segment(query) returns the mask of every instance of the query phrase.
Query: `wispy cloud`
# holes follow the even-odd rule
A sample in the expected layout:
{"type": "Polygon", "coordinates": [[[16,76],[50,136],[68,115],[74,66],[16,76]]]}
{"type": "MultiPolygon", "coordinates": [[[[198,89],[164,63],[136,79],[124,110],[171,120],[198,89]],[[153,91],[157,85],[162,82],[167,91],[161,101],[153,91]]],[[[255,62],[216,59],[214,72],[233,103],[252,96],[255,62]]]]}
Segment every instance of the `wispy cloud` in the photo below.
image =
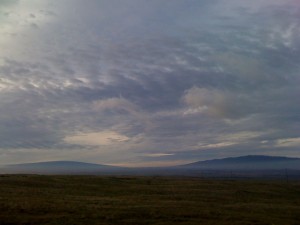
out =
{"type": "Polygon", "coordinates": [[[106,145],[110,145],[122,142],[127,141],[130,139],[124,135],[118,134],[117,132],[109,131],[103,131],[101,132],[87,133],[77,134],[72,136],[68,136],[64,138],[65,142],[70,144],[85,145],[99,146],[106,145]]]}
{"type": "Polygon", "coordinates": [[[275,146],[278,147],[300,147],[300,138],[287,138],[285,139],[281,139],[277,140],[275,146]]]}
{"type": "Polygon", "coordinates": [[[36,161],[51,159],[75,159],[103,163],[132,163],[136,165],[147,165],[155,162],[159,164],[229,156],[255,153],[269,154],[271,148],[273,154],[297,156],[300,105],[296,103],[300,95],[299,84],[300,32],[299,5],[292,1],[265,1],[210,0],[166,1],[126,0],[118,2],[104,0],[87,2],[82,0],[72,2],[65,0],[55,2],[48,0],[0,1],[0,155],[0,163],[30,161],[30,157],[36,161]]]}

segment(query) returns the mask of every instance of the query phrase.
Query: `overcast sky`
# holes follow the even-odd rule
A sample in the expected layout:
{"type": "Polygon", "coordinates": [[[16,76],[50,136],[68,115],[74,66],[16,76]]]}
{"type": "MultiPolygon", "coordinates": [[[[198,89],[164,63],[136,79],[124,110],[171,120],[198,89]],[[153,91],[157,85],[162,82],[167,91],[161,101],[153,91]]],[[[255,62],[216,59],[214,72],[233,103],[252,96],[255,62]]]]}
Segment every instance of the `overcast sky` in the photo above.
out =
{"type": "Polygon", "coordinates": [[[137,0],[0,0],[0,164],[8,164],[55,160],[72,160],[104,164],[135,166],[153,166],[174,165],[201,160],[255,154],[300,157],[300,3],[296,0],[137,0]]]}

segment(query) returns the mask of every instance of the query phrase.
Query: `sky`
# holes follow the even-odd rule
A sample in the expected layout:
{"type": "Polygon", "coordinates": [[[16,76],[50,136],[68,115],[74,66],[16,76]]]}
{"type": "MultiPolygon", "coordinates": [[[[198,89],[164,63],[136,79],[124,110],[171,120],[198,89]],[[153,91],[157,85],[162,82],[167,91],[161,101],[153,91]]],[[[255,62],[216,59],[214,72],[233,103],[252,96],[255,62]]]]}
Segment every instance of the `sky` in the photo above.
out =
{"type": "Polygon", "coordinates": [[[266,155],[300,157],[300,3],[296,0],[150,0],[0,0],[0,165],[43,161],[68,160],[123,166],[169,166],[210,159],[249,155],[266,155]]]}

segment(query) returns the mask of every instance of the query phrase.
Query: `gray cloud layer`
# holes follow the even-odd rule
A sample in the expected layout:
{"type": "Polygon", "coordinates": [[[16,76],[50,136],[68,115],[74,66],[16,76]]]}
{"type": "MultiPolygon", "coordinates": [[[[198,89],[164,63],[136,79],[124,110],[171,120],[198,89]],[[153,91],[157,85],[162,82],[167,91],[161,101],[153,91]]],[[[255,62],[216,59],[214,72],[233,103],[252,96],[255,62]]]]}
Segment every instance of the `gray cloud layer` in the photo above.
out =
{"type": "Polygon", "coordinates": [[[0,44],[4,50],[0,55],[0,163],[34,161],[53,159],[72,159],[103,163],[139,164],[176,163],[218,157],[251,154],[264,154],[298,156],[300,109],[297,99],[300,94],[299,84],[300,34],[300,5],[291,1],[262,1],[258,4],[235,1],[150,1],[131,0],[121,1],[72,1],[66,0],[58,2],[30,0],[26,1],[2,1],[0,13],[0,44]]]}

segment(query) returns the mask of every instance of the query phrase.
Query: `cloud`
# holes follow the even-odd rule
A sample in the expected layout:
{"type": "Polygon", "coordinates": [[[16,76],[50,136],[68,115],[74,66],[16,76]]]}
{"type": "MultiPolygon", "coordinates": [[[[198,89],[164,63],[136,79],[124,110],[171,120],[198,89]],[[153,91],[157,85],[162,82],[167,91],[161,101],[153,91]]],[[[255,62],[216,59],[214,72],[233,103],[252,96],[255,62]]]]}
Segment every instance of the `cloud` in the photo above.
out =
{"type": "Polygon", "coordinates": [[[231,142],[220,142],[222,143],[217,143],[213,144],[201,145],[201,144],[197,147],[200,149],[204,149],[219,148],[226,147],[238,144],[239,143],[231,142]]]}
{"type": "Polygon", "coordinates": [[[171,153],[152,153],[150,154],[146,154],[143,156],[148,157],[162,157],[175,155],[171,153]]]}
{"type": "Polygon", "coordinates": [[[300,147],[300,138],[298,137],[296,138],[289,138],[276,140],[276,142],[275,146],[278,147],[300,147]]]}
{"type": "Polygon", "coordinates": [[[6,159],[20,163],[27,153],[33,157],[33,149],[50,158],[69,157],[91,161],[116,163],[129,162],[139,164],[157,160],[161,162],[203,159],[254,153],[270,153],[271,147],[274,154],[297,154],[295,134],[299,133],[300,107],[296,100],[300,94],[299,89],[299,20],[298,16],[299,8],[283,0],[244,2],[234,0],[200,1],[146,1],[130,0],[119,2],[102,0],[98,1],[44,1],[30,0],[15,2],[1,1],[0,27],[2,32],[0,39],[0,121],[0,152],[8,157],[0,159],[0,163],[6,163],[6,159]],[[32,24],[38,25],[33,30],[32,24]]]}
{"type": "Polygon", "coordinates": [[[138,113],[138,109],[136,105],[125,99],[121,97],[119,98],[110,98],[102,100],[98,100],[93,102],[93,108],[97,110],[123,110],[126,112],[136,114],[138,113]]]}
{"type": "Polygon", "coordinates": [[[250,105],[253,103],[249,97],[243,93],[236,93],[228,91],[218,89],[214,88],[200,88],[195,86],[187,90],[186,90],[182,98],[182,100],[188,108],[184,113],[185,115],[192,114],[202,113],[209,116],[217,117],[222,119],[231,118],[238,119],[242,117],[248,116],[255,112],[254,109],[248,109],[253,107],[250,105]]]}
{"type": "Polygon", "coordinates": [[[100,146],[105,145],[119,144],[121,142],[127,141],[130,139],[126,136],[113,131],[103,131],[101,132],[85,133],[73,135],[74,136],[68,136],[64,138],[64,141],[69,144],[84,145],[100,146]]]}

